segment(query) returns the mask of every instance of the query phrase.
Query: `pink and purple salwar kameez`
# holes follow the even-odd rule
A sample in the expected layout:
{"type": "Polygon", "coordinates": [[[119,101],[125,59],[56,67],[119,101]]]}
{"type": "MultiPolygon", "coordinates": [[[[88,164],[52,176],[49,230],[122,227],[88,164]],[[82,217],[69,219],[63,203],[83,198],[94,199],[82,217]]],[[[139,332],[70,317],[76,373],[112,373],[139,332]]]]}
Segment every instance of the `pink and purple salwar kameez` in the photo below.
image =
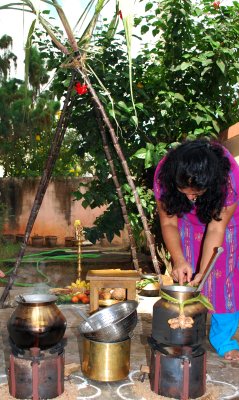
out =
{"type": "MultiPolygon", "coordinates": [[[[223,245],[224,251],[219,257],[204,287],[203,292],[209,299],[213,305],[216,313],[212,314],[210,334],[209,338],[219,355],[223,355],[227,351],[239,348],[238,344],[235,340],[227,339],[230,332],[230,338],[233,337],[237,329],[239,321],[239,208],[238,206],[226,229],[223,245]]],[[[203,240],[207,227],[204,223],[200,222],[196,214],[196,205],[192,210],[178,219],[178,228],[180,233],[182,248],[185,258],[192,266],[194,272],[198,271],[200,261],[199,257],[203,244],[203,240]]],[[[231,169],[229,174],[228,191],[225,207],[239,202],[239,167],[232,155],[225,149],[225,153],[229,159],[231,164],[231,169]]],[[[156,199],[160,201],[160,194],[161,190],[158,176],[161,166],[164,161],[164,158],[158,165],[155,172],[154,183],[154,191],[156,199]]]]}

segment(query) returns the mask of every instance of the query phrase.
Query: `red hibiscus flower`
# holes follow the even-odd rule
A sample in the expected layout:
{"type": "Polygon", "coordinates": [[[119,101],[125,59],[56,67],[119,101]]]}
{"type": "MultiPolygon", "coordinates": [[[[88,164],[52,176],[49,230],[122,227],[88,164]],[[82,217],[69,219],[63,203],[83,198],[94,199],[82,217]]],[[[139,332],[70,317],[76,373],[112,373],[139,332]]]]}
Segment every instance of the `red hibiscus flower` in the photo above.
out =
{"type": "Polygon", "coordinates": [[[83,85],[79,82],[78,81],[75,85],[75,89],[78,94],[82,95],[87,93],[88,91],[87,85],[83,84],[83,85]]]}
{"type": "Polygon", "coordinates": [[[214,9],[219,9],[220,5],[220,1],[214,1],[213,4],[214,9]]]}

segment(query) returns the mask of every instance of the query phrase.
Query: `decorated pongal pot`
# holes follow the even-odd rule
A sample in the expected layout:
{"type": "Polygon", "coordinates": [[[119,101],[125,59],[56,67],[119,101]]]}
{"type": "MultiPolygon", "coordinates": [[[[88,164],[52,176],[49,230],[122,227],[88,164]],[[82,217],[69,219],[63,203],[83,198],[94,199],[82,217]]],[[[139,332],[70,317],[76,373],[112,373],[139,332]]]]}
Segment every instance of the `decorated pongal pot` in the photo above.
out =
{"type": "Polygon", "coordinates": [[[194,346],[201,345],[204,341],[206,334],[206,321],[208,309],[214,309],[205,296],[196,291],[194,287],[175,285],[171,285],[169,286],[162,286],[160,292],[161,297],[154,305],[153,309],[152,332],[152,337],[159,343],[171,346],[174,345],[187,345],[194,346]]]}

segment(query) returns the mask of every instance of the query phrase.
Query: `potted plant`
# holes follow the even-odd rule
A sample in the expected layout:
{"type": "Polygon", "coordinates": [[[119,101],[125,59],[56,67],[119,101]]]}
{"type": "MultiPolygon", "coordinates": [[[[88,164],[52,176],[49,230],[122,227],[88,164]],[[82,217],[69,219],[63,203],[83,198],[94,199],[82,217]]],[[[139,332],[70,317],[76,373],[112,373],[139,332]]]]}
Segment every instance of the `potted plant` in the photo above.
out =
{"type": "Polygon", "coordinates": [[[73,236],[67,236],[69,237],[65,237],[65,246],[68,247],[73,247],[75,244],[75,237],[73,236]]]}
{"type": "Polygon", "coordinates": [[[47,247],[52,247],[56,246],[57,242],[57,236],[56,236],[48,235],[50,236],[46,236],[45,239],[45,243],[47,247]]]}
{"type": "Polygon", "coordinates": [[[16,242],[18,243],[22,243],[24,239],[24,234],[16,234],[16,242]]]}
{"type": "Polygon", "coordinates": [[[33,235],[31,239],[32,243],[32,246],[37,247],[43,247],[44,243],[44,237],[39,235],[34,235],[34,237],[33,235]]]}

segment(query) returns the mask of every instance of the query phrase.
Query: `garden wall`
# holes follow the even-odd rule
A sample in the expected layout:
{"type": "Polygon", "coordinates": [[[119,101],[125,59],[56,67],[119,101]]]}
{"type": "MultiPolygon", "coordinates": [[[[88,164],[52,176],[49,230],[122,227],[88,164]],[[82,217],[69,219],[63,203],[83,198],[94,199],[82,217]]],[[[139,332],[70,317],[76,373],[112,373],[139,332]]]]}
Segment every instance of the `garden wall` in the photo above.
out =
{"type": "MultiPolygon", "coordinates": [[[[44,236],[52,235],[58,237],[57,243],[65,245],[65,237],[70,236],[74,236],[74,221],[79,219],[84,227],[92,227],[96,218],[104,212],[107,206],[91,209],[90,207],[84,208],[81,201],[74,200],[73,192],[77,190],[80,182],[87,182],[93,178],[64,178],[60,179],[52,179],[45,194],[39,213],[32,230],[31,236],[37,235],[44,236]]],[[[0,178],[0,187],[1,203],[6,204],[6,218],[3,231],[4,234],[23,234],[29,217],[39,183],[39,179],[30,179],[0,178]]],[[[112,243],[115,245],[121,245],[127,241],[127,235],[123,231],[120,239],[116,235],[112,243]]],[[[81,191],[86,190],[82,186],[81,191]]]]}

